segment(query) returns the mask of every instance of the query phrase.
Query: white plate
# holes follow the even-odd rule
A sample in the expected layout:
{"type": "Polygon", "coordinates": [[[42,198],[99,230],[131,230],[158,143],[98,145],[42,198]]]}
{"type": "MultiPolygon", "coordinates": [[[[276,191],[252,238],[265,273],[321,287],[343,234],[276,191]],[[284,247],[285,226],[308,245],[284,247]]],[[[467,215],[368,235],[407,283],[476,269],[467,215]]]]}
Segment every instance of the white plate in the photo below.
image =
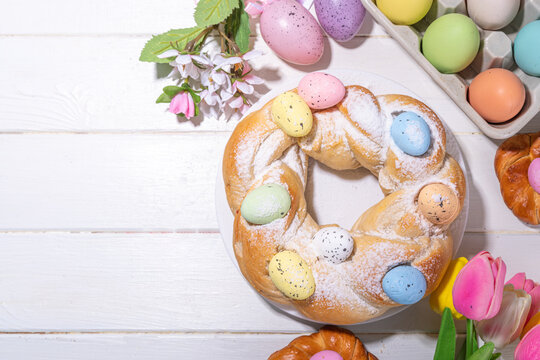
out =
{"type": "MultiPolygon", "coordinates": [[[[344,228],[349,229],[363,212],[383,198],[377,179],[365,169],[342,171],[333,170],[311,159],[309,163],[308,178],[306,189],[306,199],[308,203],[308,211],[319,224],[338,224],[344,228]],[[361,204],[356,201],[362,199],[361,204]]],[[[356,84],[368,88],[376,95],[394,93],[408,95],[421,100],[421,98],[400,84],[375,74],[353,70],[326,70],[324,71],[339,78],[346,85],[356,84]]],[[[233,215],[228,205],[222,174],[222,161],[220,157],[216,185],[216,208],[219,227],[227,252],[235,265],[239,270],[233,247],[233,215]]],[[[450,227],[450,232],[454,240],[454,256],[461,243],[467,220],[469,201],[468,178],[467,169],[460,149],[454,136],[445,124],[447,138],[447,152],[457,160],[463,170],[467,180],[467,191],[462,212],[450,227]]],[[[285,81],[265,95],[251,108],[250,112],[258,110],[274,97],[297,86],[301,77],[285,81]]],[[[293,316],[309,321],[314,321],[301,314],[294,308],[274,303],[265,299],[274,306],[293,316]]],[[[408,306],[401,306],[392,309],[380,316],[363,323],[376,321],[386,318],[404,310],[408,306]]]]}

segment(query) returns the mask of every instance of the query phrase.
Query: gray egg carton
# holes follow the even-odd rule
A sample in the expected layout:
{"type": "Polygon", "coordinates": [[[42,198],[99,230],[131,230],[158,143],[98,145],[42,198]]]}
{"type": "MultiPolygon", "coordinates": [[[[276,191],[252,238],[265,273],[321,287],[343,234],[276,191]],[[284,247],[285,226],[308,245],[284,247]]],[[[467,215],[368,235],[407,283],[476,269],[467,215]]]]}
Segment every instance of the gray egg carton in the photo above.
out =
{"type": "Polygon", "coordinates": [[[461,13],[467,15],[466,0],[435,0],[426,17],[413,26],[394,25],[377,7],[374,0],[361,0],[367,10],[386,30],[422,67],[469,117],[483,133],[492,138],[503,139],[512,136],[524,127],[540,110],[540,78],[528,75],[518,68],[513,59],[512,44],[518,31],[526,24],[540,18],[540,0],[521,0],[520,10],[511,24],[499,31],[488,31],[479,28],[481,37],[481,48],[476,58],[470,66],[458,74],[442,74],[424,57],[421,51],[421,40],[425,31],[431,22],[443,15],[450,13],[461,13]],[[511,120],[500,124],[492,124],[487,122],[472,108],[467,100],[467,92],[468,86],[474,77],[480,72],[492,67],[501,67],[511,70],[522,80],[527,92],[525,105],[518,115],[511,120]]]}

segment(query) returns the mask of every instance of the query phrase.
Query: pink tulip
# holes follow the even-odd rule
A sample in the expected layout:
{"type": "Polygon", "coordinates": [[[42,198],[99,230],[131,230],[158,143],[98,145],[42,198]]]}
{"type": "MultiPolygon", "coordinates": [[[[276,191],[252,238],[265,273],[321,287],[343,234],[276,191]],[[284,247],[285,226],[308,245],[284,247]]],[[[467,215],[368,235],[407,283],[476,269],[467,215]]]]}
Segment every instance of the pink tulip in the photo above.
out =
{"type": "Polygon", "coordinates": [[[515,289],[520,289],[526,291],[531,297],[531,307],[526,321],[529,321],[531,317],[540,311],[540,284],[535,283],[532,279],[526,279],[526,273],[518,273],[505,284],[512,284],[515,289]]]}
{"type": "Polygon", "coordinates": [[[538,325],[533,328],[526,334],[518,345],[516,349],[514,354],[515,360],[540,360],[540,325],[538,325]]]}
{"type": "Polygon", "coordinates": [[[189,92],[180,92],[173,97],[170,103],[169,110],[171,112],[174,114],[184,114],[187,119],[189,119],[193,117],[195,113],[195,107],[193,99],[189,92]]]}
{"type": "Polygon", "coordinates": [[[465,266],[458,275],[455,281],[452,292],[455,309],[460,313],[466,317],[477,321],[492,318],[499,312],[501,305],[503,294],[504,280],[506,273],[506,266],[501,258],[494,259],[489,252],[483,251],[478,254],[469,262],[465,266]]]}
{"type": "Polygon", "coordinates": [[[530,308],[531,302],[531,297],[523,290],[514,288],[512,284],[504,285],[502,301],[500,311],[492,318],[476,322],[476,329],[481,338],[486,342],[492,342],[496,348],[501,349],[518,338],[524,327],[526,318],[530,308]]]}

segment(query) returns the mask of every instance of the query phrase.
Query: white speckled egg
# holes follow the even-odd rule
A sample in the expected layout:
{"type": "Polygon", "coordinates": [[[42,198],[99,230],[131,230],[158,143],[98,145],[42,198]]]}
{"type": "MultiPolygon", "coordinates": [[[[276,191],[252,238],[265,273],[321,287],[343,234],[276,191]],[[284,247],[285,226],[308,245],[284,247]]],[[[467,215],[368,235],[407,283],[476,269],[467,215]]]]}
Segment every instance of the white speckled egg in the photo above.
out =
{"type": "Polygon", "coordinates": [[[327,227],[319,230],[315,235],[313,239],[314,244],[320,256],[331,263],[338,264],[343,262],[349,258],[354,248],[354,240],[347,230],[337,227],[327,227]]]}
{"type": "Polygon", "coordinates": [[[344,98],[346,91],[345,87],[341,81],[332,75],[320,72],[313,72],[303,77],[299,83],[298,88],[298,93],[311,109],[325,109],[333,106],[339,103],[344,98]]]}

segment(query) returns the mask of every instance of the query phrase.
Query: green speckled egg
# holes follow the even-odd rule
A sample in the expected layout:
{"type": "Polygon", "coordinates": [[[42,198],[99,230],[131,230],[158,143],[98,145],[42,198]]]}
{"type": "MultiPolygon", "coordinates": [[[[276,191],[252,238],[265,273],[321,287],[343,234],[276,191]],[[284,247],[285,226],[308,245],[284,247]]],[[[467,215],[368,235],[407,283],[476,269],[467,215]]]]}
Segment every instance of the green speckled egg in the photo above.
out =
{"type": "Polygon", "coordinates": [[[302,300],[306,299],[312,295],[315,289],[315,282],[310,268],[306,262],[295,252],[287,250],[277,253],[271,260],[268,266],[269,275],[276,287],[286,296],[295,300],[302,300]]]}
{"type": "Polygon", "coordinates": [[[291,199],[288,191],[282,185],[272,183],[270,184],[265,184],[248,193],[241,205],[241,215],[250,223],[260,225],[267,224],[277,219],[285,216],[289,210],[291,205],[291,199]]]}
{"type": "Polygon", "coordinates": [[[313,123],[313,119],[311,110],[305,101],[297,94],[293,92],[285,92],[275,98],[272,104],[271,111],[273,121],[277,123],[286,134],[293,137],[301,137],[307,135],[311,130],[313,123]]]}

